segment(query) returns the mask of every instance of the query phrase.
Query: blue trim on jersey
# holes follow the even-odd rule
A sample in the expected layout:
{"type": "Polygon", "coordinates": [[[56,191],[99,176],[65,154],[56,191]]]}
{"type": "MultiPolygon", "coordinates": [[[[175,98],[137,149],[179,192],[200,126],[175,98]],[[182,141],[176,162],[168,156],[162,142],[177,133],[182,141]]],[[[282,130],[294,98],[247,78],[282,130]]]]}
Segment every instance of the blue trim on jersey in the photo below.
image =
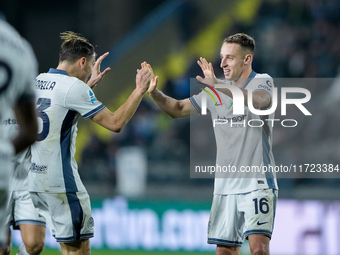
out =
{"type": "Polygon", "coordinates": [[[76,192],[78,191],[74,177],[72,168],[71,163],[72,158],[71,157],[71,142],[72,134],[71,129],[72,131],[73,122],[78,112],[69,110],[63,122],[61,130],[60,139],[61,152],[63,173],[64,181],[66,192],[76,192]]]}
{"type": "Polygon", "coordinates": [[[273,203],[273,211],[274,209],[273,216],[272,230],[272,232],[274,227],[274,223],[276,212],[277,198],[277,196],[275,191],[276,191],[275,189],[271,190],[273,191],[274,198],[273,203]]]}
{"type": "Polygon", "coordinates": [[[252,71],[249,77],[246,82],[242,88],[243,89],[245,89],[250,82],[256,75],[257,73],[253,71],[252,71]]]}
{"type": "Polygon", "coordinates": [[[48,72],[48,73],[53,74],[60,74],[69,76],[67,72],[63,70],[52,68],[50,68],[48,72]]]}
{"type": "Polygon", "coordinates": [[[229,246],[242,246],[243,242],[233,241],[226,240],[214,238],[208,238],[208,244],[217,244],[229,246]]]}
{"type": "Polygon", "coordinates": [[[82,226],[83,218],[84,217],[83,210],[80,203],[79,198],[78,198],[76,193],[74,192],[67,192],[66,194],[68,201],[70,207],[72,220],[73,228],[73,235],[74,241],[79,240],[80,240],[80,234],[82,226]]]}
{"type": "Polygon", "coordinates": [[[247,239],[250,235],[256,234],[268,236],[270,238],[271,238],[272,232],[265,230],[248,230],[250,231],[246,231],[244,234],[247,239]]]}
{"type": "Polygon", "coordinates": [[[192,97],[190,97],[189,100],[190,101],[192,105],[199,114],[201,114],[201,107],[197,104],[196,100],[192,97]]]}
{"type": "Polygon", "coordinates": [[[84,119],[88,119],[92,117],[106,108],[102,103],[101,105],[100,105],[96,108],[85,114],[83,116],[84,119]]]}
{"type": "MultiPolygon", "coordinates": [[[[265,130],[263,128],[262,130],[262,141],[263,159],[264,165],[268,167],[268,169],[271,162],[270,161],[269,153],[270,151],[270,147],[268,139],[270,138],[265,134],[265,130]]],[[[276,189],[274,180],[274,176],[272,172],[267,171],[265,175],[267,180],[268,187],[274,189],[276,189]]]]}

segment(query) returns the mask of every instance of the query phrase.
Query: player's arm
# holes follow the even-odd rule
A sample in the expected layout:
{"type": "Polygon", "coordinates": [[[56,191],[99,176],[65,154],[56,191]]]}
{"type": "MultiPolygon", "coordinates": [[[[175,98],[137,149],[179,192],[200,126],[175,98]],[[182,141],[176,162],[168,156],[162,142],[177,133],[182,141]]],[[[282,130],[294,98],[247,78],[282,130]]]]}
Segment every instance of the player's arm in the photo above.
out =
{"type": "Polygon", "coordinates": [[[20,128],[18,134],[12,141],[16,154],[24,150],[29,146],[35,142],[37,138],[38,128],[36,109],[35,103],[33,98],[28,99],[21,99],[14,108],[15,112],[16,118],[20,128]]]}
{"type": "Polygon", "coordinates": [[[149,87],[150,82],[153,77],[153,75],[150,71],[145,68],[141,68],[143,69],[137,71],[136,80],[136,87],[127,100],[118,110],[112,113],[111,111],[106,108],[102,111],[92,117],[92,120],[98,124],[114,132],[120,132],[122,129],[128,122],[134,114],[140,103],[144,95],[149,87]]]}
{"type": "MultiPolygon", "coordinates": [[[[267,92],[263,91],[254,91],[252,94],[252,99],[254,108],[257,109],[261,109],[261,108],[269,106],[271,102],[271,98],[269,94],[267,92]]],[[[248,93],[245,97],[246,102],[245,105],[248,106],[248,93]]]]}
{"type": "MultiPolygon", "coordinates": [[[[158,75],[151,80],[150,86],[147,92],[148,92],[152,100],[156,103],[158,107],[166,113],[172,118],[180,118],[189,116],[195,114],[197,114],[197,112],[190,102],[189,99],[177,100],[166,95],[162,92],[157,89],[158,79],[158,75]]],[[[152,67],[148,64],[145,62],[141,65],[148,69],[153,73],[152,67]]]]}
{"type": "Polygon", "coordinates": [[[189,116],[193,114],[198,113],[197,112],[191,104],[189,100],[190,99],[177,100],[166,95],[157,89],[156,89],[149,93],[152,99],[155,103],[156,103],[158,107],[166,113],[172,118],[180,118],[189,116]]]}

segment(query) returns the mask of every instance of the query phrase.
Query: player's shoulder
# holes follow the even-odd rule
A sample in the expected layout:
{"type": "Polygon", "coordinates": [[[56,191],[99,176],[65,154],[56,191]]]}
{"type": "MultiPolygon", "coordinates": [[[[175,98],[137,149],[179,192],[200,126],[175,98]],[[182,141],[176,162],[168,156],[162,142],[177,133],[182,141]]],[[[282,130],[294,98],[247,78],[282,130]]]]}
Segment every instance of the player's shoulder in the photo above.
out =
{"type": "Polygon", "coordinates": [[[81,99],[85,97],[87,98],[88,96],[92,97],[96,97],[94,95],[94,93],[90,87],[87,84],[75,77],[70,77],[70,76],[67,78],[68,82],[68,86],[65,87],[65,92],[66,90],[67,97],[71,98],[74,100],[77,98],[81,99]]]}
{"type": "Polygon", "coordinates": [[[265,73],[256,73],[255,78],[266,79],[271,79],[272,80],[273,79],[269,74],[265,73]]]}
{"type": "Polygon", "coordinates": [[[273,79],[269,74],[265,73],[256,73],[256,74],[253,80],[252,85],[253,87],[257,87],[257,86],[262,84],[263,86],[265,85],[271,88],[273,85],[274,84],[273,79]]]}

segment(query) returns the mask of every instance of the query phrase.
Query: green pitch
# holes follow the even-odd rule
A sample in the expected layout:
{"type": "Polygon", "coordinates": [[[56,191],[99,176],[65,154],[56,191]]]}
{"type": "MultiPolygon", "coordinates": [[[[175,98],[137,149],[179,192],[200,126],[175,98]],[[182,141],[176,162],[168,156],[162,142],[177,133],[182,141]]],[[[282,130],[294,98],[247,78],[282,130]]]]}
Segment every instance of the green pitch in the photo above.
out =
{"type": "MultiPolygon", "coordinates": [[[[108,249],[96,250],[92,249],[91,255],[157,255],[208,255],[213,255],[216,253],[212,252],[180,252],[160,251],[135,251],[127,250],[123,251],[119,250],[110,250],[108,249]]],[[[44,250],[41,255],[61,255],[61,252],[58,250],[48,249],[44,249],[44,250]]],[[[12,252],[11,250],[11,255],[15,255],[17,252],[17,247],[13,247],[12,252]]]]}
{"type": "MultiPolygon", "coordinates": [[[[123,251],[119,250],[111,250],[107,249],[95,250],[94,249],[91,251],[91,255],[143,255],[193,255],[213,255],[216,253],[212,252],[180,252],[160,251],[135,251],[127,250],[123,251]]],[[[61,255],[61,252],[58,250],[48,249],[44,249],[44,250],[41,255],[61,255]]],[[[18,248],[14,247],[11,252],[11,255],[15,255],[17,253],[17,249],[18,248]]]]}

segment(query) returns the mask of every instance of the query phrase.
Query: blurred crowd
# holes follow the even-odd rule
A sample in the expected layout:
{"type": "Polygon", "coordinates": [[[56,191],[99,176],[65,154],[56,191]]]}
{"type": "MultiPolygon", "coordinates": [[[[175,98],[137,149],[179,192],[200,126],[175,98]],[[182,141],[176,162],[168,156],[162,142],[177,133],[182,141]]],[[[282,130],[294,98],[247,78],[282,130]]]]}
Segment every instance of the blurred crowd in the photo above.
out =
{"type": "MultiPolygon", "coordinates": [[[[238,32],[244,32],[254,37],[256,41],[256,50],[253,65],[254,72],[263,73],[268,73],[274,78],[286,79],[289,87],[291,79],[301,79],[301,84],[311,92],[312,98],[306,106],[313,116],[305,116],[295,107],[290,108],[286,116],[280,118],[280,106],[276,113],[277,118],[296,119],[299,124],[294,128],[285,128],[280,125],[276,125],[274,131],[273,152],[278,165],[314,163],[331,163],[335,165],[340,163],[340,136],[338,130],[340,122],[340,83],[336,78],[340,78],[340,0],[306,0],[286,0],[278,1],[264,0],[261,5],[254,20],[251,25],[235,23],[230,30],[226,32],[226,36],[238,32]]],[[[114,134],[109,142],[102,141],[94,133],[83,151],[79,168],[83,181],[87,180],[112,183],[116,181],[116,153],[123,146],[138,146],[146,151],[148,166],[147,182],[186,184],[192,182],[204,184],[211,181],[190,179],[189,167],[190,163],[190,130],[190,118],[173,120],[158,109],[151,100],[144,100],[126,128],[119,134],[114,134]]],[[[186,74],[173,80],[168,80],[162,90],[166,94],[177,99],[182,99],[190,96],[190,79],[202,74],[194,59],[192,63],[186,74]]],[[[306,185],[317,182],[325,185],[340,184],[340,179],[325,179],[321,180],[309,179],[283,179],[279,180],[280,187],[291,187],[302,184],[306,185]]],[[[223,76],[219,66],[218,51],[215,59],[211,59],[217,76],[223,76]]],[[[201,141],[194,141],[202,148],[207,148],[205,142],[211,143],[211,139],[200,135],[201,141]]],[[[196,11],[193,7],[187,11],[196,11]]],[[[196,130],[200,125],[195,125],[196,130]]]]}

